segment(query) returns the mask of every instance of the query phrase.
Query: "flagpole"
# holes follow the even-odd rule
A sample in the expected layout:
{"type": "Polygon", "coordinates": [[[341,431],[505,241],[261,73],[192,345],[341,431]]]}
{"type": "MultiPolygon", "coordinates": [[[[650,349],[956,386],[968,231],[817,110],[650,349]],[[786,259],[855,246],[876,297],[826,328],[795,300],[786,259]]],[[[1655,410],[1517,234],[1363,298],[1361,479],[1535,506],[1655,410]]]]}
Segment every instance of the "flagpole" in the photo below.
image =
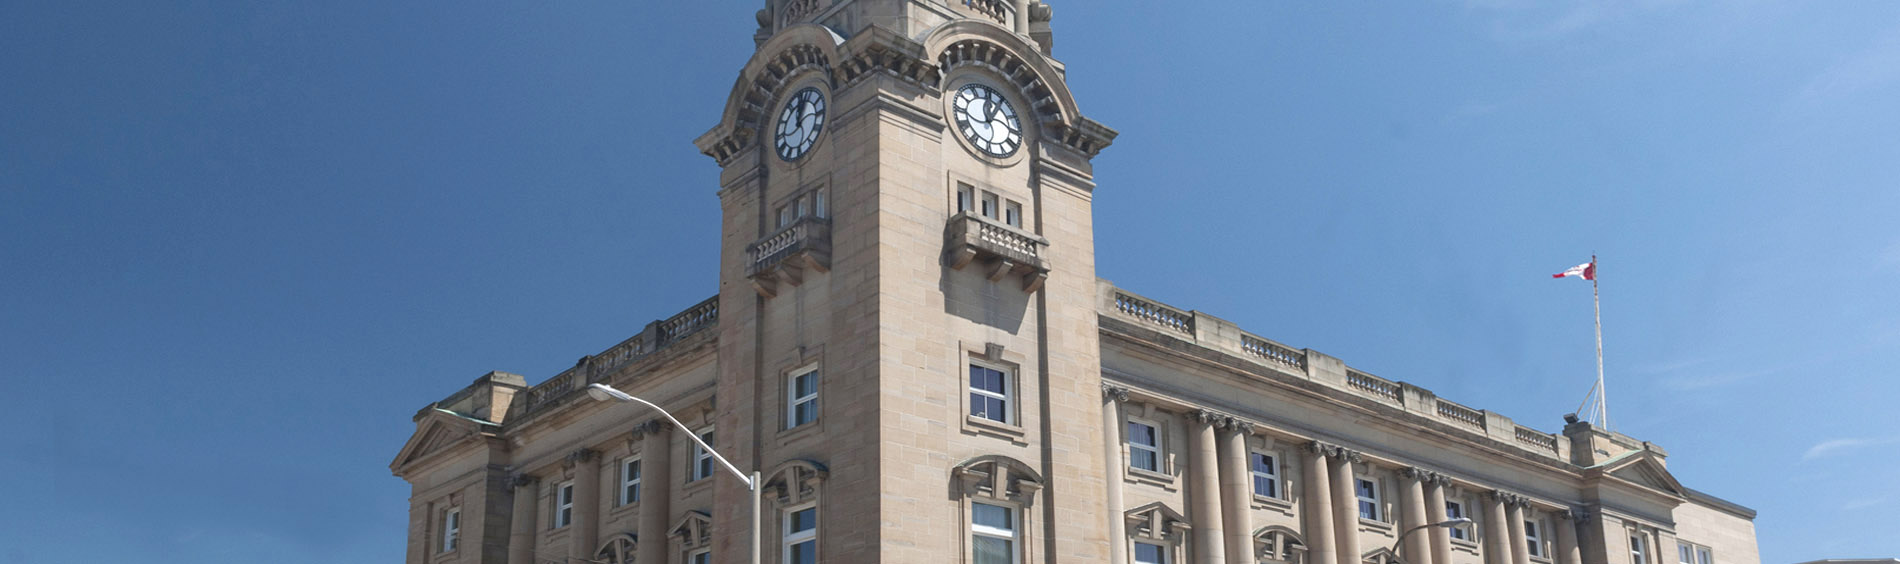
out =
{"type": "Polygon", "coordinates": [[[1591,278],[1593,290],[1593,309],[1595,314],[1596,350],[1598,379],[1596,385],[1596,390],[1598,394],[1598,413],[1605,430],[1611,429],[1607,407],[1607,391],[1604,385],[1604,369],[1602,343],[1600,301],[1597,278],[1600,278],[1600,272],[1597,268],[1597,257],[1593,254],[1591,265],[1592,274],[1591,278]]]}

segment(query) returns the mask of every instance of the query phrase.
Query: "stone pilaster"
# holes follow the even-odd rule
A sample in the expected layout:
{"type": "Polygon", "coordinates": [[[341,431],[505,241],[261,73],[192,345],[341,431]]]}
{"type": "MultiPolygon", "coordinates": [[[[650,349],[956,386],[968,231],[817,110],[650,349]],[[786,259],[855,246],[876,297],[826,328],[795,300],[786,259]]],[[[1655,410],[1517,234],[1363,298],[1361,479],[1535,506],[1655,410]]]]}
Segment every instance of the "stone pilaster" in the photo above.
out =
{"type": "Polygon", "coordinates": [[[1224,417],[1207,410],[1200,410],[1193,414],[1189,438],[1189,454],[1191,458],[1188,488],[1190,496],[1194,561],[1200,564],[1225,564],[1221,520],[1222,514],[1218,488],[1218,458],[1216,452],[1216,431],[1224,417]]]}
{"type": "Polygon", "coordinates": [[[1556,540],[1555,558],[1556,564],[1581,564],[1581,557],[1577,529],[1577,510],[1572,509],[1555,512],[1552,525],[1556,532],[1556,540]]]}
{"type": "Polygon", "coordinates": [[[637,426],[636,433],[640,434],[642,482],[637,533],[636,562],[666,562],[672,559],[668,555],[667,529],[671,523],[670,501],[674,482],[671,477],[671,433],[674,429],[669,422],[653,420],[637,426]]]}
{"type": "Polygon", "coordinates": [[[1308,543],[1308,562],[1312,564],[1335,564],[1338,560],[1335,542],[1333,508],[1331,502],[1331,484],[1326,452],[1336,448],[1314,440],[1303,446],[1301,452],[1303,467],[1301,504],[1305,527],[1305,537],[1308,543]]]}
{"type": "Polygon", "coordinates": [[[1363,460],[1359,452],[1343,448],[1335,448],[1329,457],[1329,473],[1331,477],[1335,540],[1338,564],[1361,564],[1361,553],[1359,547],[1359,515],[1355,490],[1355,476],[1353,464],[1363,460]]]}
{"type": "Polygon", "coordinates": [[[534,564],[533,554],[536,547],[539,480],[532,476],[518,473],[513,479],[514,494],[507,563],[512,564],[534,564]]]}
{"type": "Polygon", "coordinates": [[[1251,521],[1252,483],[1247,442],[1254,429],[1253,423],[1236,419],[1228,420],[1220,442],[1222,507],[1224,515],[1223,524],[1225,534],[1226,558],[1229,563],[1242,564],[1250,562],[1254,551],[1251,533],[1253,529],[1251,521]]]}
{"type": "Polygon", "coordinates": [[[1104,474],[1106,478],[1106,507],[1109,536],[1108,551],[1110,563],[1128,562],[1126,524],[1123,514],[1126,510],[1123,494],[1123,485],[1125,461],[1122,451],[1122,438],[1125,425],[1120,405],[1128,398],[1128,389],[1104,384],[1102,412],[1104,457],[1104,474]]]}
{"type": "Polygon", "coordinates": [[[1525,524],[1525,509],[1526,503],[1520,498],[1510,499],[1506,505],[1507,515],[1511,537],[1512,558],[1513,564],[1530,564],[1529,552],[1525,524]]]}
{"type": "Polygon", "coordinates": [[[600,458],[597,452],[583,448],[570,453],[565,462],[574,469],[574,505],[572,529],[569,538],[569,557],[578,560],[592,560],[593,552],[598,546],[600,502],[600,458]]]}
{"type": "Polygon", "coordinates": [[[1512,564],[1512,550],[1509,538],[1511,529],[1508,523],[1508,516],[1505,506],[1510,494],[1500,491],[1493,491],[1484,496],[1485,515],[1484,524],[1484,563],[1489,564],[1512,564]]]}
{"type": "MultiPolygon", "coordinates": [[[[1428,520],[1434,522],[1448,519],[1445,489],[1450,485],[1450,479],[1442,474],[1433,473],[1428,476],[1426,491],[1428,520]]],[[[1433,564],[1452,564],[1450,528],[1436,527],[1428,530],[1425,534],[1429,534],[1433,564]]]]}
{"type": "MultiPolygon", "coordinates": [[[[1400,471],[1403,499],[1401,506],[1400,534],[1404,534],[1416,528],[1443,519],[1434,519],[1430,516],[1424,482],[1429,479],[1429,473],[1419,468],[1405,468],[1400,471]]],[[[1404,536],[1401,555],[1408,564],[1434,564],[1428,531],[1420,531],[1404,536]]]]}

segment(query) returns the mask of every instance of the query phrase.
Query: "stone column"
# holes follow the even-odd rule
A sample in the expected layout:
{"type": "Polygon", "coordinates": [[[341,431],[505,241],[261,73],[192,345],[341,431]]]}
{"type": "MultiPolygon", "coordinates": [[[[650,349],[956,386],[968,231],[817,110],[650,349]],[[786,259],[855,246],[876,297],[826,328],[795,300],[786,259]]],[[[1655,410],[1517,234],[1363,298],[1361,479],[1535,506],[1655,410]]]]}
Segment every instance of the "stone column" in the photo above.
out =
{"type": "MultiPolygon", "coordinates": [[[[1429,472],[1416,467],[1401,469],[1403,496],[1399,533],[1403,534],[1416,528],[1443,519],[1433,519],[1428,512],[1429,506],[1425,492],[1424,481],[1429,479],[1429,472]]],[[[1401,555],[1408,564],[1434,564],[1428,531],[1420,530],[1404,537],[1401,555]]]]}
{"type": "Polygon", "coordinates": [[[1302,447],[1302,485],[1301,506],[1305,527],[1305,538],[1308,544],[1308,563],[1313,564],[1336,564],[1338,560],[1333,527],[1333,510],[1330,499],[1331,491],[1326,453],[1334,447],[1314,440],[1302,447]]]}
{"type": "Polygon", "coordinates": [[[667,529],[670,524],[670,500],[674,483],[671,478],[671,424],[657,420],[653,420],[638,426],[636,432],[641,433],[641,496],[637,529],[636,562],[669,562],[667,529]]]}
{"type": "Polygon", "coordinates": [[[574,470],[574,505],[572,531],[569,536],[569,557],[578,560],[592,560],[593,552],[598,546],[600,479],[600,458],[597,452],[583,448],[569,454],[566,461],[574,470]]]}
{"type": "Polygon", "coordinates": [[[1577,529],[1577,514],[1575,509],[1555,512],[1552,524],[1556,531],[1556,564],[1581,564],[1581,557],[1577,529]]]}
{"type": "Polygon", "coordinates": [[[1329,459],[1329,473],[1331,477],[1335,540],[1338,564],[1361,564],[1363,556],[1359,549],[1358,509],[1353,464],[1362,461],[1361,453],[1339,447],[1329,459]]]}
{"type": "Polygon", "coordinates": [[[1012,4],[1014,9],[1013,26],[1013,31],[1018,34],[1028,35],[1029,29],[1029,12],[1030,0],[1012,0],[1012,4]]]}
{"type": "Polygon", "coordinates": [[[1516,564],[1530,564],[1528,542],[1526,534],[1524,509],[1526,504],[1525,500],[1521,498],[1512,498],[1507,504],[1507,516],[1511,536],[1512,562],[1516,564]]]}
{"type": "MultiPolygon", "coordinates": [[[[1433,522],[1447,520],[1445,490],[1449,483],[1449,478],[1441,474],[1434,473],[1429,475],[1426,489],[1427,519],[1433,522]]],[[[1451,564],[1451,541],[1449,528],[1438,527],[1419,534],[1429,534],[1432,556],[1434,564],[1451,564]]]]}
{"type": "Polygon", "coordinates": [[[1221,487],[1227,562],[1235,564],[1253,563],[1253,547],[1251,515],[1252,480],[1247,442],[1254,428],[1254,423],[1234,419],[1229,421],[1220,445],[1221,469],[1221,487]]]}
{"type": "Polygon", "coordinates": [[[1225,564],[1221,520],[1222,513],[1218,493],[1218,458],[1216,454],[1216,427],[1224,418],[1209,410],[1199,410],[1191,416],[1192,421],[1189,435],[1190,479],[1187,485],[1190,496],[1194,560],[1201,564],[1225,564]]]}
{"type": "Polygon", "coordinates": [[[1484,563],[1489,564],[1512,564],[1511,547],[1509,540],[1510,528],[1507,521],[1508,517],[1504,506],[1507,493],[1495,490],[1485,495],[1484,544],[1484,563]]]}
{"type": "Polygon", "coordinates": [[[1121,412],[1121,404],[1127,400],[1128,389],[1103,384],[1102,422],[1106,485],[1106,511],[1108,519],[1109,541],[1108,545],[1109,562],[1120,563],[1128,561],[1124,513],[1126,509],[1123,494],[1123,484],[1125,464],[1122,443],[1126,425],[1121,412]]]}
{"type": "Polygon", "coordinates": [[[533,556],[537,538],[538,490],[539,482],[534,476],[519,474],[513,478],[514,494],[511,521],[511,532],[508,547],[508,564],[534,564],[533,556]]]}

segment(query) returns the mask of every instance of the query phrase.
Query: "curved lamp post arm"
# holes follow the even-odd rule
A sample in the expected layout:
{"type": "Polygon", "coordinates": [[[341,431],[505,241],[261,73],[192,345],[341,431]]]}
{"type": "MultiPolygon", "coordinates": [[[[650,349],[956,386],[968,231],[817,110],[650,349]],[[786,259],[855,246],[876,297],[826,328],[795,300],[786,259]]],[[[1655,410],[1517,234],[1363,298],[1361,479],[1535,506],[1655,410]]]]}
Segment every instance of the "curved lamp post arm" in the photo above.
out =
{"type": "Polygon", "coordinates": [[[758,488],[755,477],[756,473],[750,476],[737,468],[704,441],[695,433],[665,410],[654,404],[601,383],[589,384],[588,393],[597,399],[609,399],[642,404],[656,411],[684,432],[696,444],[715,459],[726,469],[746,484],[748,489],[756,492],[758,488]]]}
{"type": "Polygon", "coordinates": [[[1463,517],[1457,518],[1435,523],[1432,523],[1416,526],[1403,532],[1398,538],[1390,551],[1396,555],[1407,536],[1422,529],[1437,527],[1448,527],[1473,523],[1474,521],[1469,518],[1463,517]]]}

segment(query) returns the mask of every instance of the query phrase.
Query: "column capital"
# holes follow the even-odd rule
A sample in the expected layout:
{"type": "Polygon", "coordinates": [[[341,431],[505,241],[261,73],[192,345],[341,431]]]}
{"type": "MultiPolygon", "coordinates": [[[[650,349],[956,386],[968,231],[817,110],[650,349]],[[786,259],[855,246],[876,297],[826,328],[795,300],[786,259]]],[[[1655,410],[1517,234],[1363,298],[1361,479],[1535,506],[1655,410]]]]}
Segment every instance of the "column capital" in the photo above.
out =
{"type": "Polygon", "coordinates": [[[539,478],[535,476],[525,473],[517,473],[509,478],[509,484],[518,489],[523,488],[532,488],[539,482],[539,478]]]}
{"type": "Polygon", "coordinates": [[[671,430],[671,425],[659,419],[652,419],[650,420],[636,424],[632,427],[631,434],[634,439],[642,439],[645,435],[666,433],[671,430]]]}
{"type": "Polygon", "coordinates": [[[1101,386],[1104,401],[1114,402],[1118,403],[1127,401],[1129,396],[1129,388],[1116,386],[1104,383],[1101,386]]]}
{"type": "Polygon", "coordinates": [[[1325,456],[1329,448],[1337,448],[1317,440],[1313,440],[1301,445],[1300,449],[1311,454],[1325,456]]]}
{"type": "Polygon", "coordinates": [[[1255,422],[1249,421],[1236,417],[1232,417],[1227,423],[1229,428],[1243,435],[1251,435],[1257,426],[1255,422]]]}
{"type": "Polygon", "coordinates": [[[1190,418],[1199,423],[1208,424],[1219,429],[1228,418],[1228,417],[1218,412],[1204,408],[1200,408],[1190,414],[1190,418]]]}
{"type": "Polygon", "coordinates": [[[598,453],[593,450],[585,448],[581,448],[567,454],[563,461],[564,468],[572,468],[580,463],[591,462],[596,458],[598,453]]]}
{"type": "Polygon", "coordinates": [[[1521,508],[1530,506],[1530,501],[1528,497],[1499,489],[1495,489],[1485,494],[1491,499],[1499,502],[1507,507],[1519,507],[1521,508]]]}

